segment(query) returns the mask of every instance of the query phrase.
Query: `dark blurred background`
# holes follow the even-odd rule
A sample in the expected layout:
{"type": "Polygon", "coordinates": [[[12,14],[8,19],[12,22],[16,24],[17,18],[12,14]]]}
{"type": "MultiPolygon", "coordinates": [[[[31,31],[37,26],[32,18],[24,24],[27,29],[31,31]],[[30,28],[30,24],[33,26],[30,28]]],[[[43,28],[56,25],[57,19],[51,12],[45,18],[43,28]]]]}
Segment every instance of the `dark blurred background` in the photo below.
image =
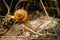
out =
{"type": "MultiPolygon", "coordinates": [[[[60,12],[58,13],[58,11],[60,11],[60,0],[57,0],[57,3],[56,2],[55,0],[42,0],[44,4],[44,6],[46,7],[46,9],[49,15],[51,16],[53,16],[58,18],[60,18],[60,12]],[[58,11],[57,11],[58,8],[58,11]],[[59,4],[57,5],[57,4],[59,4]]],[[[44,11],[42,5],[41,5],[40,0],[31,0],[32,1],[28,0],[28,1],[22,1],[20,2],[17,7],[19,10],[21,8],[24,7],[24,9],[27,9],[28,11],[31,11],[31,12],[37,11],[37,10],[41,12],[43,12],[44,11]],[[28,4],[29,4],[29,5],[28,4]],[[28,6],[27,5],[28,5],[28,6]]],[[[7,12],[7,9],[4,3],[3,3],[3,0],[0,0],[0,15],[4,16],[3,15],[6,15],[7,12]]],[[[15,11],[15,7],[18,1],[18,0],[13,0],[13,2],[11,7],[11,10],[10,11],[12,15],[14,12],[15,11]]],[[[5,0],[10,7],[11,0],[5,0]]]]}

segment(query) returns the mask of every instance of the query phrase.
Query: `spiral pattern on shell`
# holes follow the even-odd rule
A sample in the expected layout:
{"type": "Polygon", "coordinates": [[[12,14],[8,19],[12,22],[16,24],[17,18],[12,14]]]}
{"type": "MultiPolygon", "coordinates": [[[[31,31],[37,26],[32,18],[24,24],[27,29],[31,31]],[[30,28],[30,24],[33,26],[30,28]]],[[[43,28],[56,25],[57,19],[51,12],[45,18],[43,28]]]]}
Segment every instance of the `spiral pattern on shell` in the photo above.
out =
{"type": "Polygon", "coordinates": [[[29,18],[28,16],[28,12],[27,11],[23,9],[18,9],[20,10],[16,10],[14,14],[14,18],[18,21],[27,22],[29,18]]]}

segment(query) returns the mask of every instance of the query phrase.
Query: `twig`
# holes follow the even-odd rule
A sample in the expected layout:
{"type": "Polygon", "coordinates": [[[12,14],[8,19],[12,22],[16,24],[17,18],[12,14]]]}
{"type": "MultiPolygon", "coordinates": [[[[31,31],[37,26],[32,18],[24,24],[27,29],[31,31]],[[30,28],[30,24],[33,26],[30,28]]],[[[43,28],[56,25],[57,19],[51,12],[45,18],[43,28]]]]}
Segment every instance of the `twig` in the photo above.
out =
{"type": "Polygon", "coordinates": [[[32,32],[33,33],[41,36],[52,35],[52,36],[56,36],[56,34],[52,34],[52,33],[45,33],[46,34],[38,33],[38,32],[34,31],[34,29],[29,28],[30,26],[27,25],[25,22],[24,25],[21,26],[32,32]],[[24,26],[25,25],[25,26],[24,26]]]}
{"type": "MultiPolygon", "coordinates": [[[[21,2],[21,0],[18,1],[17,4],[16,3],[15,10],[17,10],[17,6],[18,6],[18,4],[21,2]]],[[[22,1],[23,1],[23,0],[22,1]]]]}
{"type": "Polygon", "coordinates": [[[53,0],[55,1],[55,5],[57,9],[58,15],[60,15],[59,13],[59,9],[57,0],[53,0]]]}
{"type": "Polygon", "coordinates": [[[9,14],[10,9],[8,5],[5,0],[3,0],[3,1],[5,5],[8,10],[7,15],[9,14]]]}
{"type": "Polygon", "coordinates": [[[11,8],[13,1],[14,0],[11,0],[10,7],[11,8]]]}
{"type": "Polygon", "coordinates": [[[28,28],[31,26],[28,26],[25,22],[24,24],[25,26],[22,25],[22,27],[26,28],[27,29],[35,34],[40,35],[46,35],[44,34],[39,33],[35,31],[33,30],[35,29],[28,28]]]}
{"type": "Polygon", "coordinates": [[[48,18],[49,20],[49,16],[43,3],[42,0],[40,0],[41,3],[46,14],[46,15],[48,18]]]}
{"type": "Polygon", "coordinates": [[[28,40],[26,36],[26,33],[23,27],[22,28],[25,39],[26,40],[28,40]]]}

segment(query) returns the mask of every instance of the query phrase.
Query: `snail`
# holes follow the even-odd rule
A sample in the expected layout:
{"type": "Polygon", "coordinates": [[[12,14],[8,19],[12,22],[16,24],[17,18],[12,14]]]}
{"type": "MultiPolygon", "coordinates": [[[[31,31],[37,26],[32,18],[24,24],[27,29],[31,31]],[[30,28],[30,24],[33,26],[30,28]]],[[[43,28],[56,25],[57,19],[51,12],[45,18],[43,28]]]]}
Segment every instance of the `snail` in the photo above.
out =
{"type": "Polygon", "coordinates": [[[10,17],[14,19],[17,21],[27,22],[29,18],[28,16],[28,12],[26,10],[22,9],[19,9],[15,11],[13,16],[10,17]]]}

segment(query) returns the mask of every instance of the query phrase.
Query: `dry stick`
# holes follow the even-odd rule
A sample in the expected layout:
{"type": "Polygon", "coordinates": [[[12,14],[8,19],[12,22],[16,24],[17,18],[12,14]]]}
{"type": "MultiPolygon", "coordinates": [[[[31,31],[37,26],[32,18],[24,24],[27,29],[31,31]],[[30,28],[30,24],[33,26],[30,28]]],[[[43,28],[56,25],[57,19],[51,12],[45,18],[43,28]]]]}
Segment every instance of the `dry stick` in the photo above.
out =
{"type": "Polygon", "coordinates": [[[10,14],[10,9],[12,5],[13,1],[14,0],[11,1],[10,8],[8,5],[5,0],[3,0],[3,1],[5,5],[8,10],[6,17],[7,16],[10,14]]]}
{"type": "Polygon", "coordinates": [[[59,16],[59,9],[57,0],[53,0],[55,1],[55,5],[57,9],[58,14],[59,16]]]}
{"type": "Polygon", "coordinates": [[[25,39],[26,40],[28,40],[26,36],[26,33],[23,26],[22,28],[25,39]]]}
{"type": "Polygon", "coordinates": [[[37,32],[30,28],[30,26],[25,23],[23,24],[26,26],[21,26],[27,29],[35,34],[40,35],[44,35],[45,37],[45,34],[42,34],[37,32]]]}
{"type": "Polygon", "coordinates": [[[9,13],[10,15],[10,9],[5,0],[3,0],[3,1],[5,5],[8,10],[6,17],[9,13]]]}
{"type": "Polygon", "coordinates": [[[56,9],[60,10],[60,9],[59,9],[55,7],[48,7],[50,8],[46,7],[46,9],[52,10],[50,9],[56,9]]]}
{"type": "MultiPolygon", "coordinates": [[[[18,4],[21,2],[21,0],[18,1],[17,4],[16,3],[15,10],[17,10],[17,6],[18,6],[18,4]]],[[[23,0],[22,1],[23,1],[23,0]]]]}
{"type": "Polygon", "coordinates": [[[47,17],[48,17],[49,20],[49,16],[43,3],[42,0],[40,0],[40,1],[45,12],[47,17]]]}
{"type": "Polygon", "coordinates": [[[31,0],[30,1],[27,5],[26,11],[27,9],[28,11],[28,7],[31,1],[31,0]]]}
{"type": "Polygon", "coordinates": [[[5,0],[3,0],[3,1],[5,5],[8,10],[8,11],[5,17],[6,21],[5,19],[3,22],[7,22],[7,19],[9,18],[7,18],[9,14],[10,9],[5,0]]]}
{"type": "Polygon", "coordinates": [[[26,25],[21,27],[23,27],[35,34],[42,36],[50,35],[55,36],[56,36],[56,34],[48,33],[44,33],[46,34],[39,33],[30,28],[30,26],[25,23],[23,24],[26,25]]]}
{"type": "Polygon", "coordinates": [[[16,11],[17,9],[18,4],[22,1],[29,1],[27,0],[19,0],[16,5],[15,8],[16,11]]]}
{"type": "Polygon", "coordinates": [[[11,8],[13,1],[14,0],[11,0],[10,7],[11,8]]]}
{"type": "Polygon", "coordinates": [[[3,0],[4,3],[8,11],[7,12],[7,13],[5,17],[6,20],[5,21],[9,18],[7,17],[10,17],[10,9],[11,5],[12,5],[13,0],[11,2],[10,8],[9,5],[8,7],[8,5],[5,0],[3,0]]]}
{"type": "Polygon", "coordinates": [[[8,11],[5,17],[6,20],[4,20],[4,23],[6,21],[7,23],[7,18],[8,20],[7,16],[8,17],[10,13],[10,9],[5,0],[3,0],[4,3],[8,11]]]}
{"type": "MultiPolygon", "coordinates": [[[[5,5],[8,10],[6,17],[9,13],[10,9],[12,5],[13,0],[11,1],[10,8],[9,7],[6,2],[5,0],[3,0],[3,1],[5,5]]],[[[4,17],[6,16],[1,16],[4,17]]]]}

